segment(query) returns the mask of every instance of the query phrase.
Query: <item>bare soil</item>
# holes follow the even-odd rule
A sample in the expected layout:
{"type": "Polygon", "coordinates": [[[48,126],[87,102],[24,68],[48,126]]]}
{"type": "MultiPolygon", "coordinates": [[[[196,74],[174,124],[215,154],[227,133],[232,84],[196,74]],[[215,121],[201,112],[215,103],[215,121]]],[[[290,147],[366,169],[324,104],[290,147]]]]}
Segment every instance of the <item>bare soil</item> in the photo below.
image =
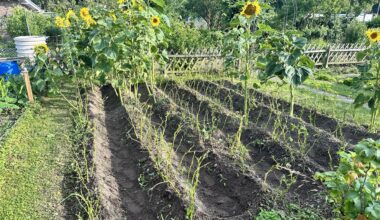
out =
{"type": "Polygon", "coordinates": [[[184,205],[164,183],[160,185],[148,192],[148,189],[144,189],[139,182],[139,177],[145,176],[148,171],[148,175],[155,176],[150,184],[154,185],[162,181],[157,176],[151,164],[148,153],[143,150],[135,137],[134,130],[127,112],[111,87],[105,87],[101,90],[95,91],[91,98],[90,109],[91,115],[94,125],[94,149],[95,153],[94,157],[96,177],[96,183],[99,191],[102,210],[102,219],[159,219],[163,216],[166,220],[171,218],[178,219],[184,215],[184,205]]]}
{"type": "MultiPolygon", "coordinates": [[[[249,125],[241,127],[241,97],[226,88],[218,89],[215,83],[214,93],[209,93],[211,87],[198,86],[194,88],[195,82],[187,82],[190,87],[171,81],[165,81],[156,88],[147,89],[146,85],[138,86],[138,99],[129,93],[122,96],[123,103],[112,87],[108,86],[95,90],[90,97],[90,116],[94,126],[94,159],[97,192],[99,192],[102,219],[185,219],[191,200],[189,196],[192,177],[196,174],[197,166],[201,166],[199,174],[199,183],[195,192],[194,203],[196,207],[194,219],[252,219],[263,208],[282,208],[289,204],[294,204],[314,211],[324,218],[331,218],[331,209],[324,199],[324,189],[321,183],[314,180],[313,176],[316,171],[324,171],[330,169],[324,153],[326,149],[318,139],[313,143],[317,150],[302,156],[298,145],[286,145],[287,138],[295,136],[289,131],[282,137],[277,139],[272,136],[274,122],[269,115],[279,114],[262,104],[260,113],[252,110],[249,125]],[[240,128],[241,132],[240,142],[248,152],[243,161],[239,160],[230,152],[240,128]],[[172,153],[169,166],[163,161],[157,163],[157,157],[164,148],[172,153]],[[162,170],[166,165],[170,171],[167,175],[173,180],[165,183],[162,170]],[[220,98],[228,95],[233,101],[224,101],[220,98]],[[205,157],[201,164],[195,159],[205,157]],[[265,119],[269,125],[264,127],[265,119]]],[[[288,126],[302,123],[312,132],[327,140],[326,146],[341,142],[332,136],[320,136],[326,133],[298,120],[280,115],[281,120],[289,122],[288,126]]],[[[332,152],[338,151],[335,147],[332,152]]]]}
{"type": "MultiPolygon", "coordinates": [[[[322,129],[333,134],[338,138],[350,144],[354,145],[364,139],[370,138],[375,139],[380,139],[380,135],[378,132],[377,134],[369,132],[366,126],[361,126],[350,123],[340,121],[325,114],[321,113],[314,109],[307,108],[301,105],[295,104],[294,115],[306,122],[311,124],[318,128],[322,129]]],[[[275,108],[285,113],[289,113],[290,104],[288,101],[281,99],[275,98],[259,91],[255,89],[250,89],[250,94],[254,96],[257,102],[263,103],[268,106],[275,106],[275,108]]],[[[231,82],[226,80],[218,81],[216,82],[220,85],[232,89],[237,92],[241,92],[244,90],[240,84],[235,84],[231,82]]]]}
{"type": "MultiPolygon", "coordinates": [[[[338,160],[337,152],[345,146],[343,142],[324,130],[317,128],[310,124],[300,119],[288,116],[288,115],[278,111],[276,111],[265,105],[257,102],[251,104],[249,112],[249,118],[255,125],[268,131],[272,136],[281,140],[292,148],[299,149],[303,155],[305,154],[314,159],[317,163],[326,168],[329,168],[333,164],[337,164],[338,160]]],[[[195,89],[203,94],[215,99],[226,107],[243,114],[244,112],[244,97],[240,94],[211,82],[199,80],[186,82],[188,83],[186,84],[195,89]]]]}

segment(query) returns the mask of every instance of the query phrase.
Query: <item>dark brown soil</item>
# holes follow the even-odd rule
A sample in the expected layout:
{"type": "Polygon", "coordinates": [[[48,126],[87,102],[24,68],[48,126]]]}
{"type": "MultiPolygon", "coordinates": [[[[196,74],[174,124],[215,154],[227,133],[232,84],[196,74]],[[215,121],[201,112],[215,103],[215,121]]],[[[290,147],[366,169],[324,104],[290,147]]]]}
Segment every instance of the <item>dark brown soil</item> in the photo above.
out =
{"type": "MultiPolygon", "coordinates": [[[[337,152],[345,145],[342,142],[326,131],[319,129],[301,120],[273,110],[269,107],[260,103],[256,103],[249,112],[249,119],[256,125],[266,130],[289,145],[292,148],[299,149],[302,153],[307,155],[312,158],[325,168],[329,168],[333,164],[337,164],[338,160],[337,152]]],[[[241,95],[229,89],[220,86],[211,82],[200,80],[186,82],[190,86],[203,94],[216,99],[226,107],[243,114],[244,110],[244,97],[241,95]]]]}
{"type": "MultiPolygon", "coordinates": [[[[267,193],[262,190],[263,187],[256,181],[254,177],[241,173],[238,169],[232,167],[230,163],[225,161],[217,155],[210,151],[204,163],[206,166],[201,169],[199,179],[200,181],[197,190],[197,199],[196,203],[198,207],[197,214],[197,218],[216,219],[238,219],[252,217],[252,215],[257,213],[262,206],[269,197],[267,193]]],[[[155,102],[144,87],[140,87],[141,102],[145,103],[151,114],[152,121],[159,125],[157,128],[165,131],[166,142],[174,144],[178,158],[182,158],[182,164],[186,167],[190,167],[192,163],[194,156],[199,156],[211,149],[208,143],[203,141],[201,137],[189,124],[186,118],[182,118],[182,113],[167,99],[158,91],[155,92],[155,102]]]]}
{"type": "Polygon", "coordinates": [[[92,94],[90,106],[90,114],[94,123],[94,146],[95,154],[94,159],[95,165],[96,181],[100,196],[102,211],[101,215],[103,219],[139,219],[143,220],[150,219],[183,219],[185,210],[183,202],[164,184],[160,184],[148,192],[149,187],[161,182],[161,180],[154,171],[148,153],[143,151],[137,140],[128,114],[111,87],[104,87],[101,91],[97,90],[92,94]],[[142,187],[143,183],[139,182],[139,177],[148,176],[153,176],[151,181],[148,186],[142,187]]]}
{"type": "MultiPolygon", "coordinates": [[[[306,122],[311,124],[317,127],[333,134],[337,137],[349,143],[354,145],[364,139],[371,138],[376,140],[380,138],[380,134],[378,133],[376,134],[369,132],[365,126],[360,126],[346,122],[342,122],[325,114],[321,113],[316,110],[307,108],[297,104],[295,106],[294,114],[306,122]]],[[[278,99],[270,96],[255,89],[250,89],[250,94],[254,96],[258,102],[262,103],[268,106],[273,106],[283,112],[288,113],[290,108],[290,103],[282,99],[278,99]]],[[[217,81],[217,83],[223,86],[234,90],[238,92],[242,92],[244,90],[240,84],[235,84],[229,81],[224,80],[222,81],[217,81]]]]}
{"type": "MultiPolygon", "coordinates": [[[[250,157],[246,163],[251,164],[250,169],[271,187],[275,187],[275,190],[285,190],[281,181],[284,177],[289,176],[289,170],[295,170],[299,170],[297,180],[288,191],[287,198],[293,201],[300,199],[304,205],[318,206],[321,210],[324,205],[323,198],[319,197],[317,191],[321,191],[322,187],[312,179],[313,172],[318,169],[307,161],[295,160],[291,161],[289,153],[278,143],[272,140],[269,134],[258,128],[248,128],[243,130],[241,142],[249,149],[250,157]],[[275,169],[278,164],[286,164],[290,165],[288,170],[275,169]]],[[[204,100],[200,100],[195,93],[188,88],[182,87],[171,81],[163,84],[161,86],[169,96],[185,109],[188,109],[193,115],[198,116],[200,121],[205,125],[212,124],[221,130],[215,130],[213,133],[214,140],[219,140],[213,147],[217,154],[222,155],[227,155],[221,151],[228,151],[228,146],[223,147],[223,143],[228,142],[228,136],[236,133],[239,128],[239,120],[235,117],[227,114],[220,108],[218,109],[210,103],[204,100]]]]}
{"type": "Polygon", "coordinates": [[[291,203],[317,211],[326,218],[331,218],[331,212],[322,195],[324,190],[321,184],[313,180],[312,176],[317,171],[322,171],[326,168],[318,164],[314,158],[297,156],[299,151],[290,149],[281,141],[274,140],[268,131],[251,123],[242,130],[241,142],[250,152],[243,166],[230,155],[231,141],[240,127],[239,115],[212,101],[207,97],[185,86],[180,86],[173,81],[169,81],[152,90],[154,94],[150,95],[145,85],[139,87],[139,100],[127,95],[122,97],[126,103],[122,104],[113,88],[108,86],[95,90],[90,98],[90,116],[94,124],[94,157],[96,184],[102,210],[101,219],[184,219],[189,202],[188,192],[189,180],[194,174],[197,163],[194,159],[205,156],[199,176],[199,184],[197,188],[194,202],[196,207],[195,219],[226,219],[230,220],[251,219],[258,214],[261,208],[281,208],[291,203]],[[161,164],[153,163],[152,159],[160,149],[161,144],[172,147],[173,155],[171,163],[173,168],[172,175],[174,186],[163,181],[160,170],[161,164]],[[290,176],[294,177],[294,183],[287,187],[283,180],[289,180],[290,176]],[[162,133],[163,140],[157,141],[157,137],[162,133]]]}

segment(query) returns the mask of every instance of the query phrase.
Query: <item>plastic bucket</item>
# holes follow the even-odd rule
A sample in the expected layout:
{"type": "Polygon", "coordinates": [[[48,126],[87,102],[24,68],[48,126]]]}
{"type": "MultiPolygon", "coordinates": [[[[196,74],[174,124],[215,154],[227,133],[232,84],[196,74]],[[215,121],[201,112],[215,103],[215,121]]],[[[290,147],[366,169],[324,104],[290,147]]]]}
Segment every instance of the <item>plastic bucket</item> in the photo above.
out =
{"type": "Polygon", "coordinates": [[[0,62],[0,76],[7,75],[19,75],[21,72],[17,62],[15,61],[3,61],[5,62],[0,62]]]}
{"type": "Polygon", "coordinates": [[[14,38],[15,44],[16,44],[17,54],[18,57],[26,57],[30,58],[35,56],[34,48],[38,45],[42,44],[46,44],[46,39],[48,38],[41,36],[22,36],[14,38]]]}

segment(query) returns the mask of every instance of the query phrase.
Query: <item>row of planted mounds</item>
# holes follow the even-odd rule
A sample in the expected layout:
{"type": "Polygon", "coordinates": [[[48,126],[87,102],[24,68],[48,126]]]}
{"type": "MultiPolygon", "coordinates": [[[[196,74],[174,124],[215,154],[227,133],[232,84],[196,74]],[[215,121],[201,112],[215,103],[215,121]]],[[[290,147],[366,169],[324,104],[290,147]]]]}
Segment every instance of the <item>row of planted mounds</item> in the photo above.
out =
{"type": "Polygon", "coordinates": [[[153,95],[149,95],[149,92],[144,85],[139,88],[140,100],[143,105],[146,112],[156,129],[163,131],[164,141],[171,144],[176,156],[181,161],[173,161],[182,180],[190,185],[188,192],[184,192],[183,195],[195,193],[194,200],[190,202],[196,207],[194,219],[248,219],[258,213],[259,209],[269,203],[269,199],[272,195],[263,186],[261,181],[255,176],[249,173],[243,173],[233,164],[213,151],[210,141],[203,139],[202,135],[194,128],[192,118],[182,111],[164,94],[159,89],[154,89],[153,95]],[[199,183],[196,187],[192,178],[198,178],[199,183]]]}
{"type": "MultiPolygon", "coordinates": [[[[276,111],[269,107],[260,103],[250,103],[249,114],[249,120],[256,126],[270,133],[271,137],[281,142],[289,149],[297,149],[301,157],[307,156],[315,161],[321,166],[327,169],[338,162],[338,157],[336,153],[346,145],[329,133],[301,120],[297,118],[291,117],[279,111],[276,111]]],[[[194,80],[186,82],[188,86],[219,103],[225,107],[242,115],[244,111],[244,97],[238,93],[214,83],[208,81],[198,80],[194,80]]]]}
{"type": "Polygon", "coordinates": [[[189,114],[196,125],[194,126],[203,137],[209,144],[210,149],[222,158],[228,158],[230,163],[234,163],[235,156],[240,151],[231,151],[234,147],[236,135],[240,129],[242,129],[241,135],[239,141],[249,153],[247,158],[245,158],[244,164],[240,169],[244,172],[251,173],[267,186],[272,193],[272,198],[276,204],[280,198],[284,203],[295,201],[305,207],[311,207],[320,210],[324,213],[330,213],[322,195],[323,187],[312,178],[315,171],[324,170],[324,168],[306,156],[301,159],[296,151],[290,151],[285,146],[271,138],[270,134],[263,129],[256,127],[252,122],[248,127],[241,128],[240,120],[238,115],[215,103],[188,87],[179,85],[173,81],[165,81],[159,87],[172,99],[172,103],[179,105],[180,111],[189,114]]]}
{"type": "MultiPolygon", "coordinates": [[[[331,213],[321,197],[321,186],[312,180],[311,175],[318,168],[312,163],[306,163],[300,160],[289,160],[290,154],[282,145],[272,140],[266,132],[252,127],[243,129],[241,141],[250,150],[246,165],[238,164],[230,154],[231,143],[228,137],[240,127],[238,118],[232,113],[222,111],[219,115],[204,113],[198,116],[198,120],[194,120],[196,115],[193,108],[176,105],[170,94],[155,88],[148,88],[145,84],[138,88],[138,98],[128,92],[119,98],[112,87],[108,86],[95,90],[90,99],[90,116],[94,125],[94,141],[93,148],[97,190],[99,193],[102,219],[184,219],[189,216],[194,219],[251,219],[263,208],[281,207],[285,204],[293,203],[320,211],[326,217],[331,213]],[[209,130],[210,122],[225,117],[223,129],[209,130]]],[[[209,107],[206,111],[213,111],[209,107]]]]}
{"type": "Polygon", "coordinates": [[[96,185],[99,195],[101,210],[101,219],[159,219],[162,217],[175,219],[179,216],[184,216],[185,211],[184,204],[174,192],[164,183],[156,170],[149,154],[137,137],[135,128],[131,116],[126,110],[112,87],[107,86],[100,89],[95,89],[90,96],[90,117],[94,125],[94,144],[93,144],[96,185]]]}
{"type": "MultiPolygon", "coordinates": [[[[300,118],[306,122],[311,124],[317,127],[333,134],[338,138],[350,144],[355,145],[360,141],[364,139],[371,138],[376,140],[380,138],[380,134],[376,134],[369,132],[365,126],[361,126],[357,125],[347,122],[343,122],[324,114],[317,111],[317,110],[308,108],[297,104],[295,104],[294,109],[294,115],[300,118]]],[[[250,89],[249,94],[254,97],[256,102],[262,103],[275,109],[281,111],[285,113],[289,113],[290,106],[289,102],[282,99],[276,98],[259,91],[255,89],[250,89]]],[[[236,84],[226,80],[215,81],[220,85],[229,88],[237,92],[242,94],[243,88],[241,84],[236,84]]]]}

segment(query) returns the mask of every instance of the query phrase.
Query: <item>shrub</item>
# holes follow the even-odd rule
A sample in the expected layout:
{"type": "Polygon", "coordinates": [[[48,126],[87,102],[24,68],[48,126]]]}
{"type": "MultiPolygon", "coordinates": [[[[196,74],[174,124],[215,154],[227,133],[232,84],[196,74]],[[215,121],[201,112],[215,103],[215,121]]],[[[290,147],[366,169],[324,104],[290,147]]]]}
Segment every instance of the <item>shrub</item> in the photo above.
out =
{"type": "Polygon", "coordinates": [[[342,151],[338,153],[340,157],[339,165],[336,171],[331,171],[323,173],[317,173],[315,178],[322,180],[325,184],[329,192],[329,196],[330,200],[334,205],[335,210],[338,216],[344,219],[380,219],[380,207],[379,188],[380,180],[379,176],[380,164],[380,140],[376,141],[368,139],[363,141],[356,145],[353,152],[346,152],[342,151]]]}
{"type": "Polygon", "coordinates": [[[186,24],[180,20],[174,20],[174,18],[171,22],[171,28],[166,30],[165,34],[168,39],[169,46],[167,50],[180,53],[185,51],[187,49],[194,49],[214,47],[218,46],[223,38],[223,34],[221,32],[206,30],[199,30],[190,26],[186,24]]]}
{"type": "Polygon", "coordinates": [[[325,72],[321,72],[317,74],[316,75],[315,79],[323,81],[334,82],[335,80],[335,78],[328,73],[325,72]]]}
{"type": "Polygon", "coordinates": [[[319,39],[315,39],[311,40],[309,44],[315,45],[321,47],[326,47],[330,44],[329,43],[321,38],[317,38],[319,39]]]}
{"type": "Polygon", "coordinates": [[[341,84],[351,87],[354,85],[354,82],[352,78],[348,79],[346,79],[340,82],[341,84]]]}
{"type": "Polygon", "coordinates": [[[52,22],[50,18],[44,15],[32,12],[24,8],[19,6],[14,8],[10,16],[6,19],[7,31],[12,37],[30,35],[45,35],[47,31],[53,27],[52,22]]]}
{"type": "Polygon", "coordinates": [[[376,18],[371,21],[367,22],[367,27],[370,28],[379,28],[380,26],[380,16],[377,16],[376,18]]]}
{"type": "Polygon", "coordinates": [[[346,31],[345,32],[345,36],[344,43],[354,43],[363,42],[365,39],[365,34],[364,34],[367,28],[366,27],[365,23],[355,20],[353,20],[347,27],[346,31]]]}

